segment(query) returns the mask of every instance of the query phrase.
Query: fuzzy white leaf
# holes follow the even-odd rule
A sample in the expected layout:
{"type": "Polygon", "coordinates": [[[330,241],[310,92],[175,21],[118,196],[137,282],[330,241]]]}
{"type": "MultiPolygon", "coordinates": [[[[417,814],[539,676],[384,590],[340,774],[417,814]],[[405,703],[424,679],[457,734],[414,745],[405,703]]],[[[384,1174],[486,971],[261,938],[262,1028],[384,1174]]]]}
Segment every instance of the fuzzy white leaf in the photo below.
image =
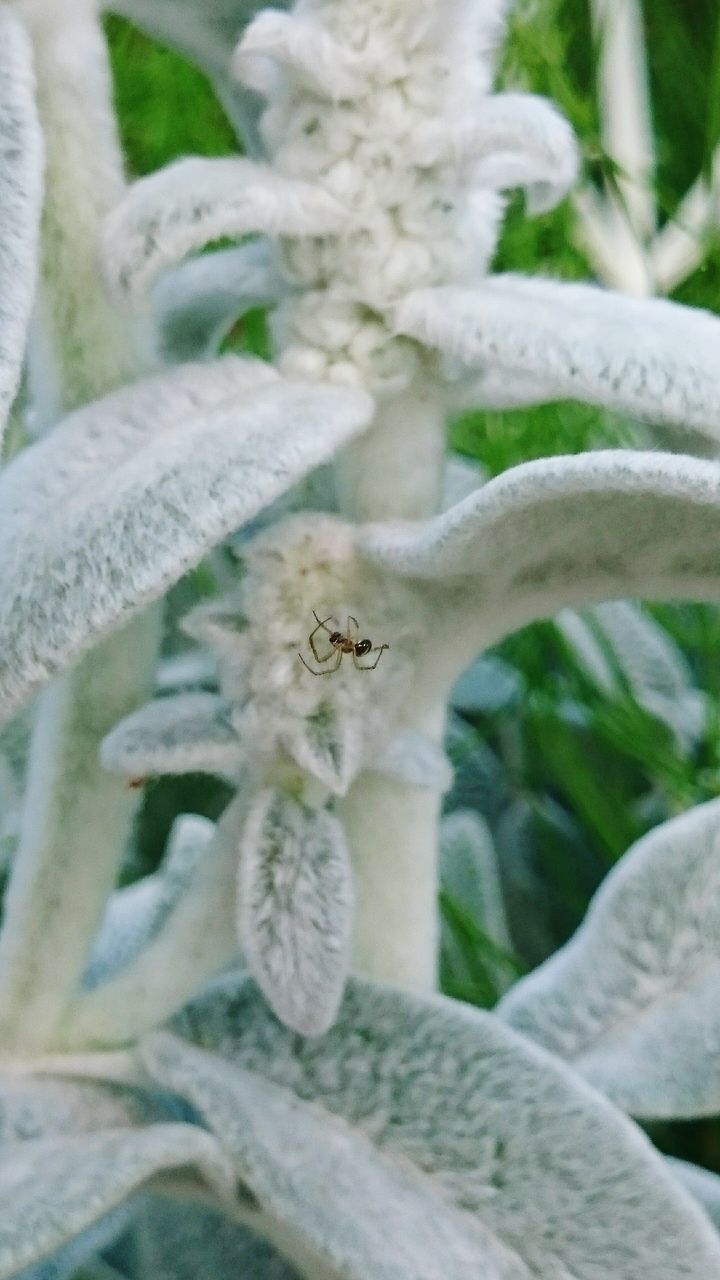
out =
{"type": "Polygon", "coordinates": [[[107,220],[104,238],[104,263],[111,286],[137,299],[144,297],[161,272],[177,265],[188,255],[223,237],[241,238],[256,231],[273,235],[316,236],[339,231],[348,212],[331,196],[312,184],[285,179],[268,167],[245,159],[209,159],[191,158],[177,162],[135,183],[126,197],[107,220]]]}
{"type": "Polygon", "coordinates": [[[109,979],[131,962],[156,935],[192,881],[199,862],[206,854],[215,830],[213,823],[197,815],[182,815],[173,825],[166,854],[159,871],[117,892],[109,901],[100,929],[89,958],[83,984],[86,989],[93,989],[109,979]]]}
{"type": "MultiPolygon", "coordinates": [[[[251,518],[302,476],[327,459],[372,419],[372,402],[365,394],[343,389],[287,383],[278,378],[261,386],[246,403],[225,400],[200,412],[189,410],[173,426],[153,436],[152,417],[128,424],[121,440],[108,439],[102,402],[71,419],[5,469],[0,480],[0,507],[9,513],[0,532],[0,573],[3,583],[0,617],[0,712],[6,715],[34,688],[168,588],[230,531],[251,518]],[[58,461],[58,438],[70,459],[61,478],[53,468],[58,461]]],[[[142,384],[140,399],[147,415],[148,384],[142,384]]]]}
{"type": "Polygon", "coordinates": [[[552,208],[565,196],[576,180],[578,172],[578,151],[572,128],[554,105],[546,99],[528,94],[506,93],[488,96],[478,114],[471,114],[458,125],[439,120],[426,127],[411,144],[421,163],[434,165],[449,159],[467,163],[474,180],[482,186],[503,190],[521,187],[527,191],[529,213],[539,214],[552,208]]]}
{"type": "Polygon", "coordinates": [[[330,812],[309,810],[277,790],[261,791],[251,806],[241,839],[238,888],[240,938],[250,967],[276,1014],[289,1026],[305,1035],[321,1035],[333,1021],[341,999],[349,963],[353,903],[352,874],[342,826],[330,812]]]}
{"type": "Polygon", "coordinates": [[[159,776],[203,772],[235,777],[242,766],[245,754],[230,720],[231,708],[219,695],[203,692],[186,692],[170,697],[157,698],[126,718],[104,739],[101,749],[101,762],[106,769],[130,777],[159,776]]]}
{"type": "Polygon", "coordinates": [[[136,1280],[299,1280],[298,1274],[266,1241],[225,1217],[218,1211],[145,1194],[135,1215],[134,1251],[138,1261],[136,1280]]]}
{"type": "Polygon", "coordinates": [[[284,743],[289,753],[299,766],[335,794],[341,796],[345,795],[360,769],[362,762],[362,740],[360,727],[356,717],[336,707],[330,702],[324,702],[314,715],[307,717],[284,737],[284,743]]]}
{"type": "Polygon", "coordinates": [[[3,538],[20,538],[38,522],[38,512],[47,513],[53,505],[68,501],[77,489],[121,465],[128,458],[156,440],[170,439],[178,424],[200,418],[222,407],[235,405],[263,387],[279,383],[279,376],[271,366],[259,359],[227,356],[208,363],[191,363],[142,379],[68,415],[39,445],[23,450],[0,480],[3,514],[7,519],[1,531],[3,538]]]}
{"type": "Polygon", "coordinates": [[[35,288],[39,248],[39,229],[42,200],[43,146],[34,93],[35,88],[30,40],[15,10],[6,3],[0,3],[0,451],[7,417],[18,388],[35,288]]]}
{"type": "Polygon", "coordinates": [[[511,380],[516,376],[535,379],[553,390],[548,399],[578,399],[663,424],[694,428],[716,439],[720,433],[720,378],[717,354],[720,344],[720,320],[709,313],[662,300],[635,300],[593,286],[511,276],[495,276],[472,289],[450,288],[413,292],[400,305],[397,315],[397,331],[432,346],[476,371],[490,365],[511,380]]]}
{"type": "Polygon", "coordinates": [[[6,423],[18,387],[36,283],[42,200],[42,140],[35,103],[35,79],[32,68],[32,52],[26,30],[12,6],[0,3],[0,448],[6,423]]]}
{"type": "Polygon", "coordinates": [[[269,305],[279,300],[284,291],[269,245],[262,241],[254,241],[234,248],[203,255],[189,260],[160,279],[153,293],[153,307],[161,352],[166,359],[173,361],[188,360],[209,354],[214,354],[236,320],[252,308],[269,305]]]}
{"type": "Polygon", "coordinates": [[[150,1179],[160,1173],[193,1167],[227,1200],[232,1195],[232,1174],[216,1140],[200,1129],[186,1124],[162,1124],[134,1130],[111,1130],[72,1137],[47,1138],[6,1144],[0,1162],[0,1276],[3,1280],[47,1257],[97,1222],[150,1179]]]}
{"type": "Polygon", "coordinates": [[[716,1228],[720,1231],[720,1176],[694,1164],[674,1158],[668,1158],[668,1163],[673,1173],[692,1197],[700,1203],[716,1228]]]}
{"type": "Polygon", "coordinates": [[[504,473],[452,510],[423,524],[374,525],[361,534],[362,549],[375,562],[404,575],[439,582],[450,591],[455,583],[456,605],[448,615],[449,641],[466,647],[461,660],[466,666],[481,640],[486,645],[531,621],[551,616],[563,607],[628,596],[662,599],[720,599],[720,561],[716,549],[720,533],[720,465],[673,455],[612,451],[529,462],[504,473]],[[472,594],[462,580],[475,579],[472,594]]]}
{"type": "Polygon", "coordinates": [[[156,686],[158,693],[166,696],[201,688],[217,688],[218,677],[217,664],[212,655],[202,648],[194,648],[176,654],[160,662],[156,675],[156,686]]]}
{"type": "MultiPolygon", "coordinates": [[[[133,1129],[163,1117],[150,1095],[137,1090],[94,1082],[14,1074],[0,1074],[0,1142],[3,1151],[10,1144],[40,1139],[55,1139],[112,1129],[133,1129]]],[[[0,1155],[0,1179],[2,1174],[3,1159],[0,1155]]]]}
{"type": "MultiPolygon", "coordinates": [[[[447,396],[449,409],[455,412],[482,409],[492,411],[501,411],[545,404],[557,397],[552,381],[515,374],[510,380],[504,369],[489,366],[473,376],[457,377],[448,386],[447,396]]],[[[456,376],[459,370],[453,366],[453,371],[456,376]]]]}
{"type": "Polygon", "coordinates": [[[72,1049],[126,1045],[175,1014],[207,981],[239,960],[235,913],[237,877],[237,850],[243,802],[242,797],[228,807],[211,838],[171,892],[174,903],[131,962],[94,990],[85,991],[70,1009],[62,1029],[62,1044],[72,1049]]]}
{"type": "Polygon", "coordinates": [[[581,928],[563,949],[509,992],[498,1011],[511,1024],[572,1063],[573,1067],[618,1105],[638,1116],[664,1118],[715,1114],[720,1108],[720,945],[720,802],[712,801],[658,827],[633,847],[603,883],[581,928]]]}
{"type": "Polygon", "coordinates": [[[149,1045],[144,1058],[158,1082],[185,1095],[223,1139],[263,1214],[278,1221],[326,1265],[328,1275],[351,1280],[467,1280],[468,1275],[528,1280],[532,1276],[625,1280],[703,1280],[720,1268],[720,1241],[704,1216],[684,1194],[641,1132],[565,1067],[504,1026],[497,1018],[437,997],[425,999],[352,981],[336,1024],[320,1042],[303,1040],[276,1023],[253,986],[230,976],[175,1020],[176,1038],[162,1037],[149,1045]]]}

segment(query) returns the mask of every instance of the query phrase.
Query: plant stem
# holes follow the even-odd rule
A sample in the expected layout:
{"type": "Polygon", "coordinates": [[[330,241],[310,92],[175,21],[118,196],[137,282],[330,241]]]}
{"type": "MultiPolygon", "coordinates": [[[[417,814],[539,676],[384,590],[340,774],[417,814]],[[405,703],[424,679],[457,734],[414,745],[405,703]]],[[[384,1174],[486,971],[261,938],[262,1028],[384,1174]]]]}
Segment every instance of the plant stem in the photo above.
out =
{"type": "MultiPolygon", "coordinates": [[[[347,832],[354,865],[356,899],[354,957],[358,970],[373,977],[416,989],[432,989],[437,983],[438,901],[438,831],[441,797],[435,792],[422,790],[370,773],[362,774],[338,808],[347,832]]],[[[348,451],[340,466],[339,485],[342,513],[355,520],[418,519],[435,514],[440,507],[446,447],[445,407],[430,383],[420,379],[408,391],[383,403],[373,429],[348,451]]],[[[415,698],[411,726],[440,744],[445,724],[445,705],[434,700],[428,708],[415,698]]]]}
{"type": "Polygon", "coordinates": [[[382,402],[373,427],[347,449],[337,465],[338,492],[341,511],[349,519],[362,522],[389,519],[420,519],[438,512],[441,499],[446,445],[445,408],[447,401],[429,379],[422,377],[404,392],[382,402]]]}
{"type": "MultiPolygon", "coordinates": [[[[78,987],[89,947],[124,852],[136,802],[120,781],[105,774],[98,764],[98,745],[111,726],[147,695],[158,644],[159,612],[154,610],[102,645],[70,672],[56,681],[40,699],[33,738],[20,844],[5,904],[5,918],[0,939],[0,1029],[5,1049],[49,1047],[63,1011],[78,987]]],[[[103,217],[122,192],[122,165],[111,104],[111,84],[103,35],[91,0],[35,0],[25,8],[33,38],[47,158],[42,276],[37,339],[30,373],[33,395],[41,425],[144,371],[135,345],[131,322],[106,295],[100,274],[98,250],[103,217]]]]}

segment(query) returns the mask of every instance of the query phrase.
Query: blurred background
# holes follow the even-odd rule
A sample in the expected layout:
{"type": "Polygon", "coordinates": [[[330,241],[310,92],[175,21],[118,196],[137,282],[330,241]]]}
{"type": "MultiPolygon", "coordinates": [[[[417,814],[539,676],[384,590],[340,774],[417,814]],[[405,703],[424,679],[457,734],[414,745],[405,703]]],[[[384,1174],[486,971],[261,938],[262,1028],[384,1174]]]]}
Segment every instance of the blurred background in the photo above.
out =
{"type": "MultiPolygon", "coordinates": [[[[720,612],[706,607],[618,603],[580,614],[570,613],[521,632],[482,659],[456,689],[447,745],[458,775],[447,802],[444,853],[442,982],[446,993],[489,1008],[514,977],[540,962],[572,934],[603,876],[639,836],[667,817],[720,794],[720,612]]],[[[661,227],[698,180],[713,200],[714,159],[720,138],[720,11],[716,0],[648,0],[644,14],[657,159],[653,182],[661,227]]],[[[151,41],[119,17],[107,18],[123,141],[130,175],[139,177],[184,154],[236,154],[237,138],[202,75],[173,52],[151,41]]],[[[622,174],[606,152],[598,86],[602,44],[585,0],[533,0],[516,6],[501,66],[501,84],[547,94],[566,112],[581,142],[584,190],[616,195],[622,213],[622,174]]],[[[674,443],[636,424],[583,405],[560,404],[533,410],[462,415],[451,427],[453,453],[479,464],[478,482],[528,459],[613,445],[672,448],[674,443]]],[[[520,197],[511,201],[496,264],[499,269],[576,278],[597,277],[597,263],[584,248],[582,215],[570,200],[550,215],[528,220],[520,197]]],[[[223,784],[201,776],[147,782],[138,823],[137,849],[126,872],[128,881],[152,869],[178,812],[218,815],[229,798],[223,784]]],[[[699,239],[697,260],[670,295],[683,302],[720,310],[720,239],[710,218],[699,239]]],[[[720,1171],[720,1125],[704,1122],[653,1127],[653,1139],[664,1149],[720,1171]]],[[[171,619],[238,571],[231,554],[222,553],[178,586],[169,602],[171,619]]],[[[236,348],[266,353],[266,320],[259,311],[243,319],[226,342],[236,348]]],[[[182,640],[170,631],[168,680],[178,679],[182,640]]]]}

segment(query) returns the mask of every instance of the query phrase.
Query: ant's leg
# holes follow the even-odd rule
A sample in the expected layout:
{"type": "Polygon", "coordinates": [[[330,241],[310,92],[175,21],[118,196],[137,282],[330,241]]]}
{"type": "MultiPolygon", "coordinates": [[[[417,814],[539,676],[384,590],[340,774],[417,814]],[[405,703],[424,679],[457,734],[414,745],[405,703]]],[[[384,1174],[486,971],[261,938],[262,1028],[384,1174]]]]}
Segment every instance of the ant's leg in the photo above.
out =
{"type": "Polygon", "coordinates": [[[357,670],[362,671],[372,671],[376,669],[384,652],[391,647],[387,644],[373,648],[370,652],[379,654],[376,660],[373,664],[367,665],[363,665],[358,662],[357,657],[353,652],[353,661],[357,670]]]}
{"type": "Polygon", "coordinates": [[[300,652],[298,656],[305,667],[309,672],[315,676],[329,676],[334,674],[339,668],[343,657],[342,650],[337,650],[337,659],[334,666],[323,671],[317,671],[310,667],[300,652]]]}
{"type": "Polygon", "coordinates": [[[319,623],[308,638],[308,642],[312,651],[313,655],[318,663],[322,664],[329,661],[336,649],[331,648],[330,652],[324,657],[319,654],[317,650],[314,638],[319,630],[323,629],[329,634],[333,634],[325,624],[332,619],[329,618],[321,622],[314,610],[314,615],[319,623]]]}
{"type": "Polygon", "coordinates": [[[353,629],[356,635],[359,633],[359,623],[357,619],[351,615],[348,615],[347,626],[347,634],[348,638],[352,637],[353,629]]]}

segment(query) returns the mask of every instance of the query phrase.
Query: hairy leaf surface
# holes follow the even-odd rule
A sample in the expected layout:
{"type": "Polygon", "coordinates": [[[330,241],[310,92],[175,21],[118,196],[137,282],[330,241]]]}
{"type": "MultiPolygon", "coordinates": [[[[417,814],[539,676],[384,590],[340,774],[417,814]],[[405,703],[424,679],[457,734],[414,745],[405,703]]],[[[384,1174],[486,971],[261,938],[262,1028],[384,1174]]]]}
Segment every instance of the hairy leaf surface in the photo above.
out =
{"type": "Polygon", "coordinates": [[[720,804],[717,800],[668,821],[638,842],[607,878],[592,903],[585,922],[570,942],[536,971],[516,985],[501,1002],[498,1012],[505,1020],[564,1059],[619,1106],[641,1117],[669,1118],[716,1114],[720,1106],[720,804]]]}
{"type": "Polygon", "coordinates": [[[275,1011],[286,1024],[305,1035],[319,1035],[326,1031],[338,1011],[349,964],[353,898],[351,867],[342,824],[329,811],[308,809],[280,791],[269,789],[258,794],[251,807],[241,839],[239,873],[239,935],[251,969],[275,1011]]]}
{"type": "Polygon", "coordinates": [[[0,449],[7,416],[18,388],[35,288],[39,248],[39,229],[42,199],[43,145],[35,103],[35,88],[30,40],[14,8],[2,2],[0,8],[0,449]]]}
{"type": "Polygon", "coordinates": [[[623,1280],[704,1278],[720,1267],[720,1241],[700,1210],[687,1198],[640,1131],[561,1064],[506,1028],[497,1018],[440,998],[422,998],[351,981],[336,1025],[319,1041],[302,1039],[278,1024],[253,985],[228,976],[174,1021],[175,1036],[150,1042],[145,1059],[159,1082],[186,1095],[227,1144],[238,1170],[266,1216],[280,1220],[334,1275],[353,1280],[460,1280],[472,1275],[529,1280],[531,1275],[623,1280]]]}

